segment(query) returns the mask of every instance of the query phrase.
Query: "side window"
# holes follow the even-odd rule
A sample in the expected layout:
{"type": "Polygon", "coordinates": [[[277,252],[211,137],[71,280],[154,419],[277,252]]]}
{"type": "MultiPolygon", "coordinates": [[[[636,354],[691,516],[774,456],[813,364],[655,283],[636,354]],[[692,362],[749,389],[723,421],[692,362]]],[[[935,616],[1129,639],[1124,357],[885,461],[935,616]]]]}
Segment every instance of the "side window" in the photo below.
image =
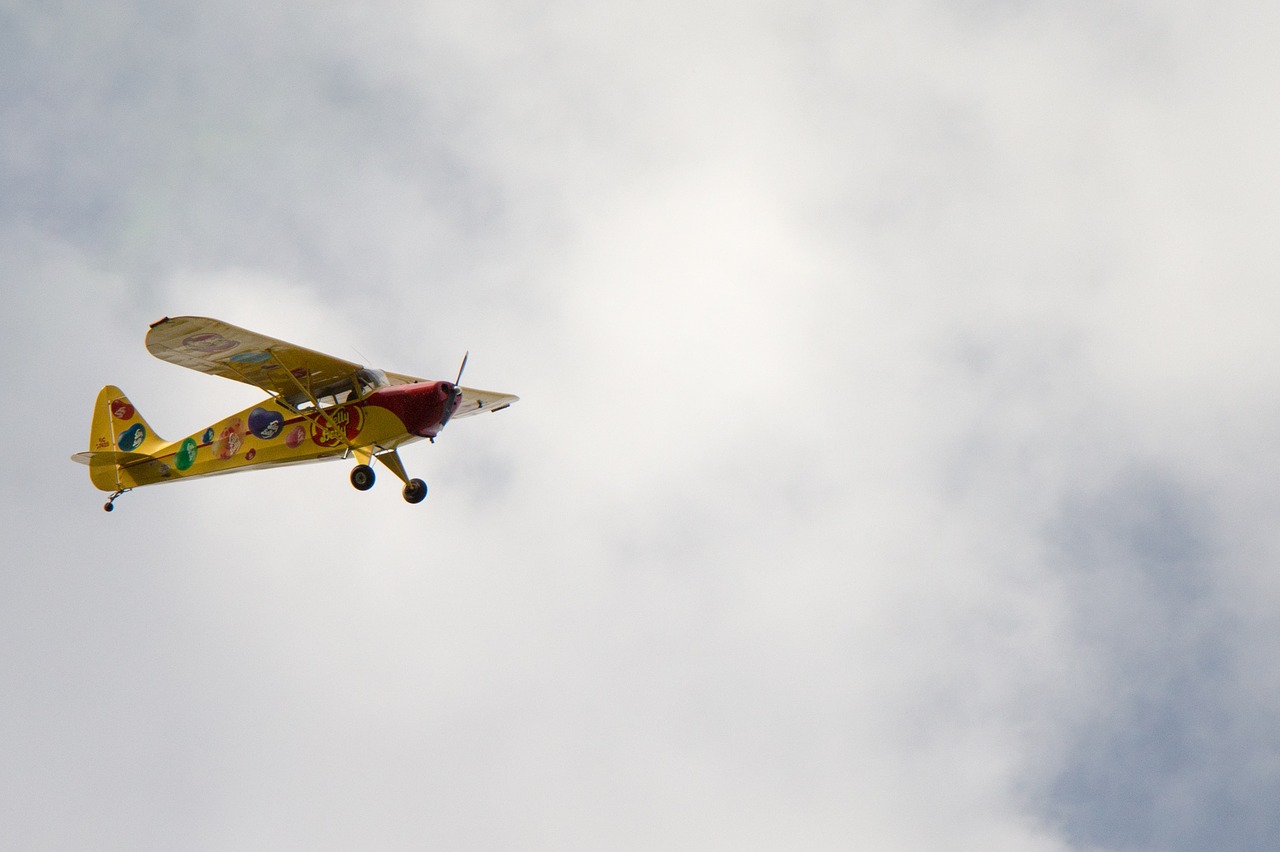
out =
{"type": "Polygon", "coordinates": [[[362,397],[379,388],[387,386],[389,383],[384,373],[380,371],[368,368],[363,368],[356,373],[354,378],[358,389],[358,394],[362,397]]]}

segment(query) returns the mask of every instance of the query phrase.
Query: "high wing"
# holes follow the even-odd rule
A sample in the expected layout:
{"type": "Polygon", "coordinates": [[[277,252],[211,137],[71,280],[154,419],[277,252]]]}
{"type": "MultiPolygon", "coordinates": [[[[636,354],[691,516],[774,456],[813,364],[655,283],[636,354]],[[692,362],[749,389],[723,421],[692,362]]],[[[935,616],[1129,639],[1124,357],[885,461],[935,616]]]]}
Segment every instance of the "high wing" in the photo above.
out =
{"type": "Polygon", "coordinates": [[[515,395],[474,389],[461,386],[462,396],[460,403],[451,418],[455,419],[472,415],[485,411],[497,412],[506,408],[520,399],[515,395]]]}
{"type": "MultiPolygon", "coordinates": [[[[185,316],[162,319],[151,326],[146,338],[146,348],[157,357],[173,364],[260,387],[296,407],[306,401],[361,388],[368,383],[397,385],[419,383],[427,380],[400,373],[369,371],[361,365],[254,332],[212,318],[185,316]]],[[[453,418],[464,417],[484,411],[502,410],[520,398],[514,395],[461,387],[462,398],[453,418]]]]}
{"type": "Polygon", "coordinates": [[[165,318],[153,324],[146,337],[146,348],[156,357],[174,364],[259,387],[296,405],[309,398],[316,398],[354,388],[363,369],[362,365],[279,340],[211,318],[186,316],[174,318],[165,318]]]}

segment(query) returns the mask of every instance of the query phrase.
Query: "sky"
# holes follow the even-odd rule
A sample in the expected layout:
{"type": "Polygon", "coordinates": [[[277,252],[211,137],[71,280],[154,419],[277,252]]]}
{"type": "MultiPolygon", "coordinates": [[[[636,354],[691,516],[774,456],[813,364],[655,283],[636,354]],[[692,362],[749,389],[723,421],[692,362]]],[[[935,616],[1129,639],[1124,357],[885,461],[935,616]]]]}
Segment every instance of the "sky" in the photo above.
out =
{"type": "Polygon", "coordinates": [[[1279,120],[1273,109],[1280,13],[1259,2],[1018,2],[1014,0],[587,2],[0,2],[0,361],[12,403],[24,409],[0,484],[0,847],[31,849],[481,849],[1272,850],[1280,840],[1280,525],[1280,381],[1279,120]],[[522,396],[502,416],[469,418],[401,454],[432,491],[413,507],[390,478],[356,493],[344,464],[311,465],[132,491],[109,514],[71,453],[86,449],[92,401],[103,384],[119,384],[160,435],[178,438],[258,400],[256,390],[158,362],[142,346],[149,322],[202,314],[383,369],[449,379],[468,350],[467,384],[522,396]]]}

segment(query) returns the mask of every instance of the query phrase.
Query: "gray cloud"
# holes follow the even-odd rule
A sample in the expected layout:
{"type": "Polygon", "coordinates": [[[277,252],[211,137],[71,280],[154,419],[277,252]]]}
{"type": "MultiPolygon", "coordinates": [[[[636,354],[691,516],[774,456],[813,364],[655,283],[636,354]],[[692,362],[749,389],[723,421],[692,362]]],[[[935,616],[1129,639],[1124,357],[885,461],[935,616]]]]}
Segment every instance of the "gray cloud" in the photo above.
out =
{"type": "Polygon", "coordinates": [[[321,3],[200,7],[10,4],[0,15],[0,253],[5,271],[4,370],[16,404],[0,577],[2,841],[20,847],[610,847],[1146,849],[1274,847],[1274,584],[1273,334],[1274,123],[1260,105],[1275,62],[1262,13],[1237,3],[1207,16],[1191,4],[689,4],[630,9],[587,4],[386,4],[352,11],[321,3]],[[80,448],[97,388],[117,383],[169,438],[253,401],[253,392],[157,363],[140,344],[147,322],[191,311],[392,369],[446,376],[470,348],[469,381],[523,395],[509,414],[461,423],[405,461],[433,484],[427,504],[410,508],[386,485],[358,495],[331,464],[127,494],[111,517],[66,455],[80,448]]]}

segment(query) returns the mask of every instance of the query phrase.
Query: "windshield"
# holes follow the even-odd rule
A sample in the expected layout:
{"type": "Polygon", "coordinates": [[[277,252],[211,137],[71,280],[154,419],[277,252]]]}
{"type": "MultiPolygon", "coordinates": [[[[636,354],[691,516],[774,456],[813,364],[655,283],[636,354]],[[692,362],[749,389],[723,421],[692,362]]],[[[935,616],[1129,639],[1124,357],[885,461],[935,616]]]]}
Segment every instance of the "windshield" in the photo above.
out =
{"type": "Polygon", "coordinates": [[[388,386],[389,382],[384,372],[380,370],[369,368],[362,368],[356,374],[355,378],[359,388],[359,395],[363,396],[375,389],[388,386]]]}
{"type": "MultiPolygon", "coordinates": [[[[382,371],[369,368],[362,368],[353,375],[316,389],[315,398],[322,410],[340,404],[344,404],[362,398],[374,390],[388,386],[390,382],[382,371]]],[[[314,407],[308,395],[302,391],[283,398],[285,402],[296,410],[303,411],[314,407]]]]}

